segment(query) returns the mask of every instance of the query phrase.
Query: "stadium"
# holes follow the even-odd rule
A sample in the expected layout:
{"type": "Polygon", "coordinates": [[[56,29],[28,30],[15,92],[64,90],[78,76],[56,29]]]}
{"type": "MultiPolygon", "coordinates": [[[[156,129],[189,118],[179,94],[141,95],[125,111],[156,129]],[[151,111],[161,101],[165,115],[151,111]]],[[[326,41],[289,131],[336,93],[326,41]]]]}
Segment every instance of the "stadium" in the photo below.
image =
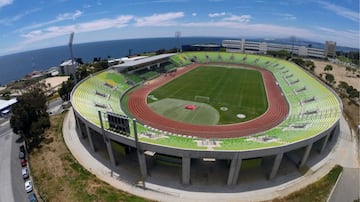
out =
{"type": "Polygon", "coordinates": [[[342,111],[342,102],[330,88],[296,65],[288,61],[261,55],[221,52],[185,52],[176,54],[163,54],[113,66],[106,70],[90,76],[78,83],[72,91],[71,99],[77,126],[84,139],[88,141],[93,152],[103,153],[113,167],[131,164],[140,172],[135,171],[141,180],[157,177],[168,178],[167,174],[175,177],[184,185],[201,183],[193,179],[201,172],[209,173],[204,178],[216,177],[222,182],[230,186],[236,185],[244,179],[249,172],[257,170],[257,174],[270,180],[276,177],[286,161],[298,169],[304,168],[312,156],[320,154],[334,142],[339,132],[339,121],[342,111]]]}

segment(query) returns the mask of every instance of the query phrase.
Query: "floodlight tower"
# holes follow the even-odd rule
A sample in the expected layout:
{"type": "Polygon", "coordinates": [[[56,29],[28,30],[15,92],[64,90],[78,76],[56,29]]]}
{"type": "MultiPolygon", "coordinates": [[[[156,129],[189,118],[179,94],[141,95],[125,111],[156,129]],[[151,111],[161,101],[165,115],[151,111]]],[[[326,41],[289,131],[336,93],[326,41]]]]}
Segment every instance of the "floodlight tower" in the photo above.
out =
{"type": "Polygon", "coordinates": [[[73,69],[72,73],[74,78],[74,82],[77,83],[76,72],[75,68],[75,64],[73,54],[72,43],[73,45],[74,32],[71,32],[69,42],[69,46],[71,61],[72,71],[73,69]]]}
{"type": "Polygon", "coordinates": [[[176,30],[175,35],[177,42],[177,52],[180,52],[179,41],[180,41],[181,33],[180,31],[177,31],[176,30]]]}

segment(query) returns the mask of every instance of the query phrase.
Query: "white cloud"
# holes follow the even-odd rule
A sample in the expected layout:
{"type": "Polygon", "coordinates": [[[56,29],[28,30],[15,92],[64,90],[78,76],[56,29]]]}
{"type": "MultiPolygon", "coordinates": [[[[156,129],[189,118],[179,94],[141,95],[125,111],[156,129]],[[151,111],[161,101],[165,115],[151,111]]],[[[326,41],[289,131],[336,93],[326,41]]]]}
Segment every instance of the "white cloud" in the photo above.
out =
{"type": "Polygon", "coordinates": [[[234,21],[238,22],[245,23],[249,22],[251,20],[251,16],[249,15],[243,15],[239,16],[235,15],[230,15],[230,17],[223,18],[224,21],[234,21]]]}
{"type": "Polygon", "coordinates": [[[319,30],[317,38],[324,38],[325,35],[327,37],[326,40],[330,40],[338,42],[336,43],[344,46],[355,47],[359,48],[360,44],[359,45],[360,37],[360,31],[358,30],[336,30],[331,28],[323,27],[314,27],[318,30],[319,30]]]}
{"type": "Polygon", "coordinates": [[[296,36],[300,36],[304,38],[309,38],[311,39],[314,35],[310,30],[294,27],[283,26],[271,24],[249,24],[241,22],[233,21],[219,21],[215,22],[211,21],[211,22],[187,23],[183,24],[184,27],[188,27],[207,28],[219,31],[224,36],[229,36],[229,33],[235,34],[235,33],[239,34],[240,32],[242,36],[265,37],[288,37],[292,35],[296,36]]]}
{"type": "Polygon", "coordinates": [[[281,20],[296,20],[297,19],[295,15],[287,13],[282,13],[278,14],[274,14],[279,16],[283,19],[281,20]]]}
{"type": "MultiPolygon", "coordinates": [[[[196,35],[200,36],[211,36],[234,37],[244,36],[259,37],[275,37],[279,38],[283,37],[296,36],[307,39],[319,41],[332,40],[337,41],[338,44],[354,47],[354,43],[359,41],[359,30],[349,30],[339,31],[324,27],[317,27],[310,29],[295,27],[284,26],[273,24],[258,24],[250,23],[252,15],[233,15],[229,13],[222,14],[218,13],[221,16],[215,20],[211,19],[203,22],[190,22],[184,23],[180,20],[186,15],[182,12],[170,12],[168,13],[160,13],[142,17],[130,15],[124,15],[113,18],[105,18],[76,24],[61,26],[43,26],[49,24],[43,23],[41,27],[21,35],[25,40],[15,45],[17,48],[21,47],[34,46],[31,43],[37,44],[50,42],[50,39],[67,35],[72,32],[79,33],[85,33],[129,26],[133,25],[132,29],[111,30],[111,33],[116,33],[117,37],[124,33],[132,33],[132,35],[123,34],[123,37],[128,37],[132,38],[142,36],[163,36],[167,33],[173,33],[174,28],[181,31],[186,36],[192,36],[196,35]],[[148,29],[148,27],[158,27],[160,26],[165,28],[153,29],[148,29]],[[142,30],[138,33],[133,30],[142,30]]],[[[70,20],[78,18],[83,13],[79,12],[60,14],[55,20],[70,20]]],[[[291,18],[293,15],[284,13],[286,14],[277,15],[291,18]]],[[[90,33],[85,36],[91,36],[95,38],[97,33],[90,33]]],[[[197,13],[192,13],[191,16],[197,16],[197,13]]]]}
{"type": "Polygon", "coordinates": [[[30,9],[22,12],[12,17],[8,17],[6,18],[0,19],[0,24],[6,25],[10,25],[14,23],[15,22],[20,20],[26,16],[27,16],[40,10],[42,9],[39,8],[33,8],[35,9],[30,9]]]}
{"type": "MultiPolygon", "coordinates": [[[[333,12],[337,15],[341,16],[353,21],[358,22],[360,21],[360,17],[359,12],[356,12],[344,7],[339,6],[334,4],[323,1],[319,1],[319,2],[324,8],[333,12]]],[[[358,9],[357,7],[356,9],[358,9]]]]}
{"type": "Polygon", "coordinates": [[[208,16],[212,18],[217,17],[225,16],[227,14],[224,12],[220,12],[222,13],[209,13],[208,16]]]}
{"type": "Polygon", "coordinates": [[[222,21],[234,21],[246,23],[250,21],[251,17],[250,15],[234,15],[230,13],[222,12],[218,13],[210,13],[207,15],[211,18],[212,18],[225,17],[223,18],[222,19],[222,21]],[[228,16],[226,17],[224,16],[228,16]]]}
{"type": "Polygon", "coordinates": [[[83,14],[83,12],[79,10],[77,10],[73,13],[67,13],[59,14],[56,19],[57,21],[70,20],[70,19],[74,20],[79,17],[83,14]]]}
{"type": "Polygon", "coordinates": [[[21,36],[27,39],[21,43],[27,44],[48,39],[66,35],[72,32],[78,33],[89,32],[108,29],[113,28],[118,28],[127,26],[128,22],[133,19],[133,16],[127,15],[123,15],[125,16],[120,16],[116,18],[112,19],[105,18],[88,22],[71,25],[63,26],[55,26],[49,27],[39,30],[35,30],[21,36]]]}
{"type": "Polygon", "coordinates": [[[89,4],[84,4],[82,7],[85,9],[86,9],[93,7],[89,4]]]}
{"type": "Polygon", "coordinates": [[[83,13],[82,11],[77,10],[72,13],[67,13],[59,14],[55,19],[48,21],[35,24],[21,28],[15,32],[22,32],[28,30],[35,29],[46,26],[63,21],[68,20],[75,20],[80,17],[83,13]]]}
{"type": "Polygon", "coordinates": [[[158,14],[154,14],[150,16],[144,17],[139,17],[135,19],[136,23],[135,22],[135,26],[165,26],[174,25],[177,23],[173,20],[184,17],[184,13],[182,12],[170,12],[168,13],[158,14]]]}
{"type": "Polygon", "coordinates": [[[5,6],[8,5],[12,4],[14,0],[0,0],[0,8],[5,6]]]}

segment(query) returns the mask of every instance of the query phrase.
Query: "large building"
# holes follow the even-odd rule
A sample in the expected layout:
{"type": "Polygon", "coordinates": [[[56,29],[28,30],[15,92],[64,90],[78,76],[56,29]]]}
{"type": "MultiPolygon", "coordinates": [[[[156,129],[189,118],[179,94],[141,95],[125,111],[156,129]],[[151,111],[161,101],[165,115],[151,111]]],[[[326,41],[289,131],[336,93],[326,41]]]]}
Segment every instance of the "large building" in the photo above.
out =
{"type": "Polygon", "coordinates": [[[69,75],[73,74],[74,75],[79,64],[75,61],[71,60],[69,60],[62,62],[59,66],[59,70],[60,74],[65,75],[69,75]]]}
{"type": "Polygon", "coordinates": [[[244,39],[240,40],[223,40],[222,46],[225,47],[227,52],[253,53],[254,54],[266,54],[270,51],[276,51],[285,50],[290,53],[300,56],[320,58],[331,57],[335,57],[336,42],[326,42],[325,49],[326,50],[317,48],[301,46],[276,43],[261,42],[253,41],[247,41],[244,39]]]}
{"type": "Polygon", "coordinates": [[[335,58],[336,56],[336,42],[330,41],[326,41],[325,45],[324,54],[326,57],[335,58]]]}

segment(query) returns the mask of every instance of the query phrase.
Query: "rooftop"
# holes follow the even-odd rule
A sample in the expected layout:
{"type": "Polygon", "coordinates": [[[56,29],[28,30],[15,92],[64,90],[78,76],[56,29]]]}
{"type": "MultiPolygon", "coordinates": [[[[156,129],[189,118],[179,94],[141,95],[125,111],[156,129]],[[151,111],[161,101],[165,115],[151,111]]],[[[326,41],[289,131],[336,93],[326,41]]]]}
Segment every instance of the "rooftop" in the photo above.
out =
{"type": "Polygon", "coordinates": [[[116,68],[120,68],[136,66],[142,64],[152,62],[166,58],[170,57],[176,54],[172,53],[169,53],[171,54],[164,54],[148,57],[141,59],[138,60],[124,61],[126,63],[119,64],[112,67],[116,68]]]}
{"type": "Polygon", "coordinates": [[[17,99],[15,98],[8,100],[1,100],[0,98],[0,110],[2,110],[16,103],[17,103],[17,99]]]}

